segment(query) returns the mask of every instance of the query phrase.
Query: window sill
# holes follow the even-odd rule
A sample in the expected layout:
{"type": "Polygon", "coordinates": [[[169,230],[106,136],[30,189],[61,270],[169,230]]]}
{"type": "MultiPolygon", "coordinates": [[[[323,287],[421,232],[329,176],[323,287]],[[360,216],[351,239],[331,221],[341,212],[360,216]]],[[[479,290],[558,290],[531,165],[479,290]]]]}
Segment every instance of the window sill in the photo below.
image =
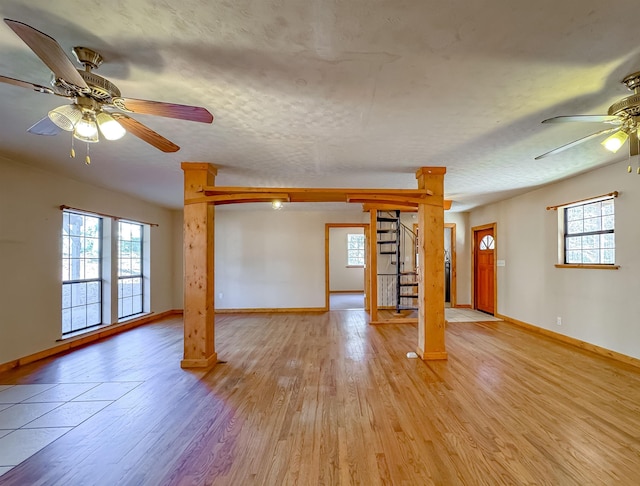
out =
{"type": "Polygon", "coordinates": [[[555,264],[555,268],[580,268],[589,269],[610,270],[616,270],[620,268],[620,265],[600,264],[555,264]]]}
{"type": "Polygon", "coordinates": [[[364,265],[346,265],[345,269],[346,268],[364,268],[364,265]]]}

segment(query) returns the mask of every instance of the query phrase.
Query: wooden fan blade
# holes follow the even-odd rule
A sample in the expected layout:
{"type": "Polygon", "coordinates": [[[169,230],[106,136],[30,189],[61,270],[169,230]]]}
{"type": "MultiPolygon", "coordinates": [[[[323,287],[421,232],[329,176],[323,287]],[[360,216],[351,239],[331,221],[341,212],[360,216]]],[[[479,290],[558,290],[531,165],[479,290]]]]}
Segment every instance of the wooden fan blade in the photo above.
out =
{"type": "Polygon", "coordinates": [[[110,113],[127,131],[153,146],[164,152],[174,152],[179,151],[180,147],[160,135],[143,124],[130,117],[121,113],[110,113]]]}
{"type": "Polygon", "coordinates": [[[48,116],[46,116],[37,122],[26,131],[38,135],[50,136],[54,136],[61,132],[62,130],[50,120],[48,116]]]}
{"type": "Polygon", "coordinates": [[[535,160],[538,160],[547,156],[551,155],[556,154],[570,148],[596,137],[613,132],[620,130],[617,126],[613,128],[610,128],[599,131],[564,145],[536,157],[535,156],[535,160]]]}
{"type": "Polygon", "coordinates": [[[212,123],[213,119],[213,115],[205,108],[193,106],[128,98],[114,98],[113,103],[116,107],[125,111],[142,114],[146,114],[205,123],[212,123]]]}
{"type": "Polygon", "coordinates": [[[88,88],[88,86],[62,48],[53,38],[43,33],[24,23],[8,19],[4,19],[7,24],[47,66],[54,74],[58,78],[62,79],[68,83],[81,88],[88,88]]]}
{"type": "Polygon", "coordinates": [[[50,94],[55,94],[53,89],[28,82],[15,79],[10,77],[0,76],[0,82],[1,82],[21,87],[31,89],[38,92],[50,94]]]}
{"type": "Polygon", "coordinates": [[[559,116],[547,119],[542,121],[542,123],[555,123],[578,122],[591,122],[606,123],[616,125],[622,125],[624,120],[622,117],[615,115],[573,115],[569,116],[559,116]]]}

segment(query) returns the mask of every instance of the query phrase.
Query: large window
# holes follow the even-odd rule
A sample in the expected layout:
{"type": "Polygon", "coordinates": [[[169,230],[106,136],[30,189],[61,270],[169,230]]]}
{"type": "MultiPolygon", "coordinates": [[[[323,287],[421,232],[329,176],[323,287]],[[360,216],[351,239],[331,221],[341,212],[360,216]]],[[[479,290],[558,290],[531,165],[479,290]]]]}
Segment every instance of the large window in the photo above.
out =
{"type": "Polygon", "coordinates": [[[365,234],[347,234],[347,266],[365,266],[365,234]]]}
{"type": "Polygon", "coordinates": [[[564,215],[564,264],[604,265],[615,265],[615,239],[614,230],[615,224],[614,201],[612,197],[589,201],[582,203],[563,207],[564,215]]]}
{"type": "Polygon", "coordinates": [[[101,247],[102,235],[102,219],[96,216],[78,213],[65,210],[63,214],[62,257],[62,333],[66,334],[102,324],[102,281],[101,277],[102,255],[101,247]]]}
{"type": "Polygon", "coordinates": [[[118,224],[118,317],[123,318],[142,313],[143,309],[143,276],[142,272],[143,264],[142,252],[143,246],[143,224],[121,221],[118,224]]]}
{"type": "Polygon", "coordinates": [[[62,242],[62,305],[61,328],[63,336],[85,331],[97,326],[116,323],[150,311],[149,288],[149,251],[150,225],[132,221],[126,221],[113,217],[88,213],[78,210],[66,208],[63,213],[62,242]]]}

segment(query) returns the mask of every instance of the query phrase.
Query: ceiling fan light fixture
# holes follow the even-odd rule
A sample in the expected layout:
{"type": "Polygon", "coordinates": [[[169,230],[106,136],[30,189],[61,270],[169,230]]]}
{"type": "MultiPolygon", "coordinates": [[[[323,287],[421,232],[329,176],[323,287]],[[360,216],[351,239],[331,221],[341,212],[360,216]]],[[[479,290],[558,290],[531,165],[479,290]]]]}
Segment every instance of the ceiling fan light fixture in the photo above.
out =
{"type": "Polygon", "coordinates": [[[74,104],[70,105],[64,105],[51,110],[48,114],[49,119],[60,128],[67,131],[73,131],[76,124],[82,117],[82,110],[77,105],[74,104]]]}
{"type": "Polygon", "coordinates": [[[95,143],[99,142],[98,129],[95,119],[95,115],[89,112],[84,112],[81,119],[75,124],[73,135],[76,139],[90,143],[95,143]]]}
{"type": "Polygon", "coordinates": [[[97,123],[101,133],[108,140],[117,140],[123,137],[126,133],[125,128],[113,117],[109,114],[105,112],[101,112],[96,116],[97,123]]]}
{"type": "Polygon", "coordinates": [[[277,210],[279,210],[283,208],[283,204],[282,201],[278,200],[273,200],[271,204],[272,204],[272,209],[277,210]]]}
{"type": "Polygon", "coordinates": [[[605,139],[601,144],[608,150],[614,153],[616,153],[629,137],[628,133],[624,130],[619,130],[605,139]]]}

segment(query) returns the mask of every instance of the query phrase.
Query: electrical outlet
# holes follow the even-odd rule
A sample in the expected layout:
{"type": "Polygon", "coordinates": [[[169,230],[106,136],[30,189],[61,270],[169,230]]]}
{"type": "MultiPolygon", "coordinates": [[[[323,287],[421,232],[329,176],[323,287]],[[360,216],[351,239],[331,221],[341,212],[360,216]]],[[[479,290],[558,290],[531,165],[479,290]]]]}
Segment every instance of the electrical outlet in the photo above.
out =
{"type": "Polygon", "coordinates": [[[558,316],[557,319],[557,325],[560,326],[562,325],[562,318],[558,316]]]}

